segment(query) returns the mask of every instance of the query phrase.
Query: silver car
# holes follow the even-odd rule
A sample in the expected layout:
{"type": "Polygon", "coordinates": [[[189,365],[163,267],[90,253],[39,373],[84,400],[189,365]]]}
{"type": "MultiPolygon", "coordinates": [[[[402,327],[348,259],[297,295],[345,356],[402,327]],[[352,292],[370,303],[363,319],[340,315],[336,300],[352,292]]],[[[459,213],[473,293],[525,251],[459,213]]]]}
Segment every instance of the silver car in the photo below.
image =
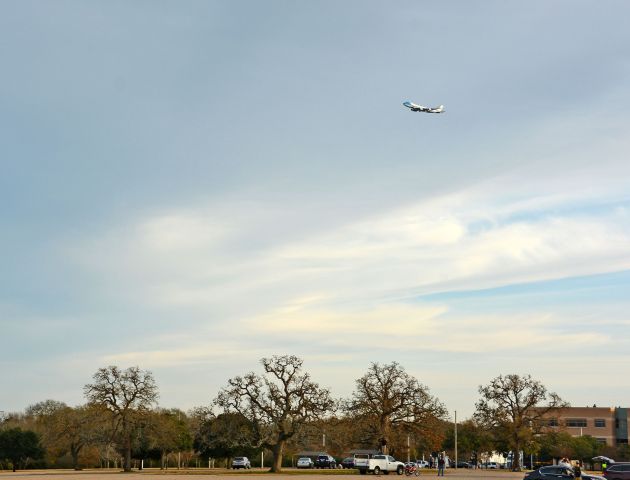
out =
{"type": "Polygon", "coordinates": [[[297,464],[297,468],[309,468],[309,469],[314,467],[314,463],[312,459],[308,457],[302,457],[298,459],[297,464]]]}
{"type": "Polygon", "coordinates": [[[232,462],[232,469],[238,469],[242,468],[245,469],[249,469],[251,468],[251,464],[248,458],[246,457],[235,457],[232,462]]]}

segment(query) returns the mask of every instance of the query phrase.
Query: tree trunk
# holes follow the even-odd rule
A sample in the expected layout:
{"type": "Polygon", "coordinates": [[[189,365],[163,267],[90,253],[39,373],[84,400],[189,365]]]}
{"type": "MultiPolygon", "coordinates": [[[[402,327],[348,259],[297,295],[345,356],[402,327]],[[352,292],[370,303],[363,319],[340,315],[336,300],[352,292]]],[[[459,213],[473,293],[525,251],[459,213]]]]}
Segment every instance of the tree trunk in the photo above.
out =
{"type": "Polygon", "coordinates": [[[285,440],[279,440],[273,448],[273,461],[272,466],[270,472],[281,472],[282,468],[282,457],[284,448],[285,440]]]}
{"type": "Polygon", "coordinates": [[[515,450],[512,454],[512,471],[520,471],[520,441],[516,438],[515,445],[515,450]]]}
{"type": "Polygon", "coordinates": [[[80,449],[75,447],[76,446],[72,446],[71,449],[71,453],[73,468],[76,472],[77,471],[81,470],[79,466],[78,458],[80,449]]]}
{"type": "Polygon", "coordinates": [[[131,443],[132,439],[131,437],[131,433],[127,433],[126,436],[125,460],[124,471],[127,472],[131,472],[131,443]]]}
{"type": "Polygon", "coordinates": [[[388,445],[390,436],[390,424],[388,416],[382,416],[380,420],[381,439],[380,444],[381,442],[381,447],[382,453],[388,455],[389,451],[388,445]]]}

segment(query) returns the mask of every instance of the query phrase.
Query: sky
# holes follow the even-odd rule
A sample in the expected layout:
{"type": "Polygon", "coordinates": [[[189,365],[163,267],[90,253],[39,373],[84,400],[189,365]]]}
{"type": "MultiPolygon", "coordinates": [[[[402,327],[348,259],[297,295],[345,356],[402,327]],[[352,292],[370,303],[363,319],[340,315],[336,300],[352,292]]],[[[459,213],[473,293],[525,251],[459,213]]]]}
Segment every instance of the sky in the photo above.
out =
{"type": "Polygon", "coordinates": [[[0,4],[0,278],[0,411],[18,411],[48,398],[74,405],[84,404],[83,389],[98,368],[113,365],[151,370],[160,389],[160,406],[186,409],[209,404],[231,377],[260,369],[259,359],[274,355],[297,354],[314,380],[338,397],[348,397],[371,362],[398,362],[460,418],[472,416],[479,388],[501,374],[529,374],[573,405],[628,406],[630,388],[630,266],[630,3],[615,0],[435,1],[73,1],[8,0],[0,4]],[[413,113],[401,105],[405,100],[446,109],[442,115],[413,113]]]}

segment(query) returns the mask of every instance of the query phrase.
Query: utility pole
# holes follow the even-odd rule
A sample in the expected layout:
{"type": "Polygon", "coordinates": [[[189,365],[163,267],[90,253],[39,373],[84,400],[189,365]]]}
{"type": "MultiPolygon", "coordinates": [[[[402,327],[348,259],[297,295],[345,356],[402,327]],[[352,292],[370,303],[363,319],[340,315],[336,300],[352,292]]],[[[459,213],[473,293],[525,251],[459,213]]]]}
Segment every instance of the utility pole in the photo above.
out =
{"type": "MultiPolygon", "coordinates": [[[[178,471],[181,467],[181,453],[178,449],[178,471]]],[[[178,411],[178,428],[180,428],[181,424],[181,412],[178,411]]],[[[178,444],[178,448],[179,450],[179,446],[178,444]]]]}
{"type": "Polygon", "coordinates": [[[409,464],[410,460],[410,437],[408,433],[407,438],[407,461],[409,464]]]}
{"type": "Polygon", "coordinates": [[[455,421],[454,430],[455,450],[455,469],[457,469],[458,457],[458,451],[457,422],[457,413],[455,410],[455,421]]]}

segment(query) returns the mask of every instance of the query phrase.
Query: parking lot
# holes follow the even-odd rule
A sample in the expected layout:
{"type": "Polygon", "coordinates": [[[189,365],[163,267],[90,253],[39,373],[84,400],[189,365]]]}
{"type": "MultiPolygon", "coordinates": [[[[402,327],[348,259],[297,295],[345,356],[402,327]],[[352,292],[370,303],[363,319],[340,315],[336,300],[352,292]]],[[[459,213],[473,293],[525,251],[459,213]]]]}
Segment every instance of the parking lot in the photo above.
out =
{"type": "MultiPolygon", "coordinates": [[[[97,470],[85,470],[77,472],[70,470],[43,470],[11,472],[7,471],[0,472],[0,478],[15,478],[23,480],[30,478],[43,480],[42,477],[49,477],[53,480],[71,479],[76,480],[112,480],[121,476],[129,480],[145,480],[152,476],[165,480],[199,479],[200,476],[210,476],[215,480],[233,480],[237,477],[247,477],[272,476],[278,479],[294,479],[298,476],[304,476],[311,480],[334,480],[330,477],[352,477],[370,479],[372,475],[361,476],[355,471],[334,470],[330,471],[306,471],[288,468],[279,474],[270,474],[266,471],[262,471],[255,469],[246,473],[242,471],[234,472],[222,469],[176,470],[162,471],[158,469],[146,469],[140,472],[123,473],[113,469],[109,471],[97,470]]],[[[524,473],[501,470],[487,470],[447,469],[445,477],[449,477],[453,479],[477,478],[502,479],[520,479],[524,478],[524,473]]],[[[437,475],[436,470],[426,470],[421,472],[421,477],[432,477],[437,475]]]]}

